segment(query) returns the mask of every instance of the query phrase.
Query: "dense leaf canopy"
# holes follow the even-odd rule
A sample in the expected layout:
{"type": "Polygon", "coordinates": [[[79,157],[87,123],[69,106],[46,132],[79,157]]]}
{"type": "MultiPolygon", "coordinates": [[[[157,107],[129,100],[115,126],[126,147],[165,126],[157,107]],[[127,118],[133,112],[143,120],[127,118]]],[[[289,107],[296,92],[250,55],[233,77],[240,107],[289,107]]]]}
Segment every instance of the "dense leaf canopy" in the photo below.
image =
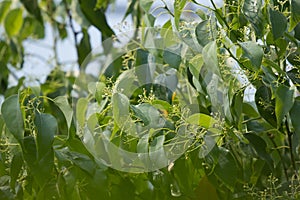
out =
{"type": "Polygon", "coordinates": [[[212,0],[203,4],[195,0],[172,1],[130,0],[118,28],[111,26],[109,12],[118,6],[119,1],[97,0],[2,0],[0,4],[0,85],[1,104],[0,121],[0,199],[231,199],[300,199],[300,193],[300,50],[300,0],[226,0],[221,4],[212,0]],[[41,62],[35,75],[50,69],[45,78],[32,81],[32,77],[23,73],[26,66],[33,65],[37,58],[41,62]],[[38,52],[31,52],[29,43],[48,50],[38,52]],[[70,40],[72,45],[59,52],[58,45],[70,40]],[[72,48],[74,61],[62,61],[72,48]],[[95,47],[95,41],[100,41],[100,46],[95,47]],[[46,52],[50,52],[49,57],[45,56],[46,52]]]}

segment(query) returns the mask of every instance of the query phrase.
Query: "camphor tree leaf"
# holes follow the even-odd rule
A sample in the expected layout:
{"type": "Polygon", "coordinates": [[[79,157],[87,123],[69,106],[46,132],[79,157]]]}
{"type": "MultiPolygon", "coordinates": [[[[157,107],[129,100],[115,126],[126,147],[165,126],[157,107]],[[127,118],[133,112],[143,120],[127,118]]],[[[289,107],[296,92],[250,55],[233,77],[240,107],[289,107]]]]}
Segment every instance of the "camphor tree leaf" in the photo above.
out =
{"type": "Polygon", "coordinates": [[[262,62],[263,54],[264,53],[262,48],[257,44],[256,43],[251,41],[249,41],[245,42],[239,43],[243,50],[243,56],[247,58],[251,61],[252,65],[256,71],[257,70],[260,68],[262,62]]]}
{"type": "Polygon", "coordinates": [[[17,35],[20,31],[23,24],[23,13],[22,9],[18,8],[17,8],[10,11],[9,12],[6,16],[4,24],[7,35],[11,37],[17,35]]]}
{"type": "Polygon", "coordinates": [[[0,23],[1,23],[3,19],[4,19],[6,15],[9,10],[10,6],[12,2],[10,0],[6,0],[1,2],[0,3],[0,23]]]}
{"type": "Polygon", "coordinates": [[[273,163],[273,161],[270,155],[267,151],[267,144],[262,138],[255,134],[251,133],[246,133],[248,134],[244,134],[244,135],[250,143],[251,145],[255,150],[258,156],[263,160],[267,162],[270,167],[272,167],[273,163]]]}
{"type": "Polygon", "coordinates": [[[112,99],[113,113],[114,121],[116,122],[120,129],[127,131],[129,131],[130,134],[135,134],[136,132],[133,128],[135,127],[133,122],[132,121],[130,116],[129,109],[130,103],[128,98],[124,94],[118,93],[114,93],[112,99]]]}
{"type": "Polygon", "coordinates": [[[210,42],[210,33],[208,27],[209,20],[203,20],[205,21],[201,21],[197,26],[195,32],[198,43],[204,47],[206,45],[210,42]]]}
{"type": "Polygon", "coordinates": [[[166,166],[167,164],[168,158],[167,160],[166,154],[164,150],[164,146],[165,137],[164,135],[160,135],[160,136],[154,138],[154,139],[151,143],[149,147],[149,157],[151,161],[153,164],[154,165],[160,168],[166,166]]]}
{"type": "Polygon", "coordinates": [[[68,127],[69,128],[70,128],[72,120],[73,114],[73,110],[70,106],[68,102],[68,100],[66,96],[59,96],[54,99],[54,103],[58,106],[63,113],[65,117],[68,127]]]}
{"type": "Polygon", "coordinates": [[[58,127],[57,121],[56,120],[52,115],[44,113],[40,113],[36,112],[34,122],[37,130],[36,139],[35,137],[37,157],[36,161],[32,167],[34,168],[33,173],[40,186],[43,186],[48,180],[52,175],[52,171],[54,166],[54,153],[52,145],[54,140],[54,135],[56,134],[58,127]]]}
{"type": "Polygon", "coordinates": [[[272,100],[272,94],[270,88],[269,88],[266,86],[260,86],[262,87],[258,88],[255,94],[255,99],[256,105],[260,115],[268,122],[274,127],[277,125],[275,113],[275,106],[273,101],[272,100]]]}
{"type": "Polygon", "coordinates": [[[298,0],[291,0],[291,5],[290,3],[291,9],[291,14],[290,23],[289,32],[293,30],[297,25],[300,21],[300,1],[298,0]]]}
{"type": "Polygon", "coordinates": [[[264,28],[264,18],[262,12],[262,0],[245,0],[242,9],[243,13],[246,17],[246,18],[252,25],[255,31],[258,36],[262,36],[264,28]]]}
{"type": "Polygon", "coordinates": [[[276,95],[275,110],[277,121],[277,127],[280,127],[282,121],[287,113],[289,112],[293,105],[293,97],[294,91],[289,89],[288,87],[284,85],[280,85],[277,89],[275,95],[276,95]]]}
{"type": "Polygon", "coordinates": [[[209,43],[204,47],[202,52],[203,56],[203,60],[207,68],[208,67],[214,74],[219,75],[220,75],[218,64],[218,60],[217,55],[218,54],[217,50],[217,46],[216,41],[213,41],[209,43]]]}
{"type": "Polygon", "coordinates": [[[43,24],[43,21],[40,9],[38,5],[38,0],[21,0],[21,1],[26,9],[30,14],[34,15],[37,20],[42,24],[43,24]]]}
{"type": "Polygon", "coordinates": [[[84,61],[87,57],[91,51],[91,47],[89,34],[88,33],[86,29],[84,29],[82,30],[83,36],[79,44],[78,43],[78,48],[75,49],[77,49],[78,57],[78,64],[81,65],[82,65],[84,61]]]}
{"type": "Polygon", "coordinates": [[[202,113],[198,113],[194,114],[187,118],[187,122],[194,125],[198,125],[207,129],[211,128],[216,122],[216,120],[210,116],[202,113]]]}
{"type": "Polygon", "coordinates": [[[237,180],[238,174],[239,169],[238,168],[235,160],[231,152],[224,148],[220,148],[220,154],[218,160],[218,162],[214,170],[214,171],[216,175],[229,189],[233,191],[237,180]]]}
{"type": "Polygon", "coordinates": [[[110,27],[107,22],[106,17],[104,13],[104,9],[96,9],[96,0],[79,0],[79,2],[81,10],[91,24],[101,31],[102,35],[102,39],[105,39],[111,37],[114,33],[112,29],[110,27]]]}
{"type": "Polygon", "coordinates": [[[34,123],[35,123],[37,130],[36,141],[37,145],[38,159],[42,159],[45,155],[49,153],[49,152],[52,148],[52,144],[54,140],[54,135],[56,134],[58,126],[56,120],[52,115],[44,113],[38,113],[36,112],[34,123]]]}
{"type": "Polygon", "coordinates": [[[155,69],[150,65],[148,64],[149,52],[142,49],[138,49],[136,52],[135,72],[138,79],[141,85],[147,84],[152,82],[153,77],[155,69]]]}
{"type": "Polygon", "coordinates": [[[300,105],[300,97],[297,97],[295,100],[293,105],[290,111],[290,115],[293,127],[296,133],[300,136],[300,125],[299,121],[300,105]]]}
{"type": "Polygon", "coordinates": [[[285,16],[280,12],[276,10],[269,8],[270,19],[272,28],[272,32],[274,40],[275,40],[281,37],[284,33],[287,28],[287,20],[285,16]]]}
{"type": "Polygon", "coordinates": [[[177,69],[179,68],[181,61],[181,55],[180,57],[181,50],[181,46],[178,46],[174,48],[169,48],[165,49],[163,55],[163,59],[165,63],[169,64],[170,67],[177,69]]]}
{"type": "Polygon", "coordinates": [[[19,176],[24,160],[23,162],[22,154],[21,152],[17,152],[13,157],[11,162],[10,171],[11,180],[10,183],[11,188],[15,189],[15,184],[19,176]]]}
{"type": "Polygon", "coordinates": [[[85,98],[81,98],[77,101],[76,108],[76,118],[78,122],[80,127],[83,127],[86,120],[86,113],[88,105],[88,100],[85,98]]]}
{"type": "Polygon", "coordinates": [[[19,102],[19,98],[18,95],[14,95],[9,97],[3,102],[1,109],[2,115],[7,128],[20,143],[23,138],[25,136],[23,135],[24,129],[24,125],[23,118],[19,102]]]}
{"type": "Polygon", "coordinates": [[[174,16],[175,24],[176,28],[179,28],[179,24],[181,15],[183,10],[185,6],[187,1],[185,0],[175,0],[174,3],[174,16]]]}

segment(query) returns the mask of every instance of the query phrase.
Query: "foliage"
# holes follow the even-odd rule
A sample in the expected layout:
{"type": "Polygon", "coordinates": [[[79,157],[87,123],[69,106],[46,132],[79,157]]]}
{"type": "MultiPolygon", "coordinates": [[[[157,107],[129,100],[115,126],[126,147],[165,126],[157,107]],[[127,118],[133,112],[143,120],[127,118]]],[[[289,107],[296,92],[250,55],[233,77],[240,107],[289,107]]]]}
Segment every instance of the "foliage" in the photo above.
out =
{"type": "Polygon", "coordinates": [[[9,1],[5,0],[0,3],[1,36],[0,41],[0,93],[6,98],[1,107],[0,124],[1,141],[0,164],[0,199],[99,199],[150,199],[300,199],[299,177],[300,99],[299,95],[300,71],[300,0],[283,1],[277,0],[225,0],[223,6],[217,7],[212,0],[211,7],[192,1],[174,1],[174,5],[166,5],[160,8],[171,17],[161,28],[155,26],[155,17],[153,13],[153,1],[130,1],[125,15],[133,18],[135,28],[122,49],[114,44],[120,43],[122,34],[116,35],[107,22],[105,12],[115,2],[95,0],[65,0],[59,1],[33,0],[9,1]],[[45,82],[35,86],[26,86],[22,77],[16,86],[8,87],[9,75],[13,75],[13,69],[21,69],[27,57],[24,42],[29,40],[38,41],[44,39],[47,25],[54,29],[54,58],[48,62],[56,65],[45,82]],[[80,72],[78,76],[63,71],[64,64],[58,61],[55,43],[68,37],[74,38],[80,72]],[[103,51],[93,53],[88,30],[92,25],[101,32],[103,51]],[[207,10],[192,11],[197,20],[193,21],[186,19],[184,9],[187,3],[201,6],[207,10]],[[104,67],[99,77],[87,73],[88,65],[96,60],[104,67]],[[256,88],[253,101],[246,101],[248,87],[256,88]],[[139,160],[121,150],[141,155],[139,160]],[[74,29],[75,22],[80,26],[80,32],[74,29]]]}

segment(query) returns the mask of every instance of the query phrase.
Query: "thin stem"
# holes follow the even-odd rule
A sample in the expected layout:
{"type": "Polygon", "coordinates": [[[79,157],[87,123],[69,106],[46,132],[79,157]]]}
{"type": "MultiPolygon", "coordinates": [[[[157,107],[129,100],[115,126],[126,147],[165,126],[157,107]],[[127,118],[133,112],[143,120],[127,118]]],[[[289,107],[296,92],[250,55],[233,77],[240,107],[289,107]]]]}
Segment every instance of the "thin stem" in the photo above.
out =
{"type": "Polygon", "coordinates": [[[285,121],[285,125],[287,130],[288,140],[290,151],[290,155],[293,168],[296,173],[297,170],[296,169],[295,158],[293,153],[292,138],[293,133],[291,132],[290,131],[287,119],[285,121]]]}
{"type": "Polygon", "coordinates": [[[271,133],[270,132],[269,137],[273,145],[276,150],[276,151],[278,154],[281,160],[282,168],[283,166],[285,176],[287,181],[289,180],[286,166],[285,166],[283,158],[281,152],[280,152],[278,147],[273,138],[273,134],[271,133]]]}

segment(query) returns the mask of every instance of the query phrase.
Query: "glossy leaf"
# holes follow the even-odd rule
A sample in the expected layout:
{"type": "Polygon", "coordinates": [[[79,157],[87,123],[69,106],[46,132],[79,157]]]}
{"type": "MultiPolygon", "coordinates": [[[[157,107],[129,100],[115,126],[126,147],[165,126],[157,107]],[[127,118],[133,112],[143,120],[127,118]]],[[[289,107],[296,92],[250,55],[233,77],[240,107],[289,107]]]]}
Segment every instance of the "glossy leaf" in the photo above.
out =
{"type": "Polygon", "coordinates": [[[199,113],[197,113],[192,115],[187,118],[187,122],[194,125],[198,125],[207,129],[211,128],[216,123],[215,119],[214,119],[210,116],[205,114],[199,113]]]}
{"type": "Polygon", "coordinates": [[[68,100],[66,96],[59,96],[54,99],[54,103],[58,106],[63,113],[65,117],[68,127],[69,128],[70,128],[73,116],[73,110],[70,106],[68,102],[68,100]]]}
{"type": "Polygon", "coordinates": [[[23,118],[19,102],[19,98],[18,95],[14,95],[9,97],[3,102],[1,109],[2,115],[6,125],[9,130],[18,141],[21,142],[24,136],[23,134],[24,132],[24,125],[23,118]]]}
{"type": "Polygon", "coordinates": [[[270,19],[272,28],[272,32],[274,40],[278,39],[279,38],[283,35],[287,28],[287,20],[285,16],[280,12],[276,10],[274,10],[270,8],[269,11],[270,15],[270,19]]]}
{"type": "Polygon", "coordinates": [[[54,135],[56,134],[58,127],[57,121],[56,120],[52,115],[44,113],[38,113],[36,112],[34,123],[35,123],[37,129],[37,133],[35,141],[36,141],[36,161],[33,166],[33,174],[34,174],[37,181],[40,186],[44,186],[47,183],[51,176],[54,165],[54,153],[52,145],[54,140],[54,135]]]}
{"type": "Polygon", "coordinates": [[[107,22],[107,20],[103,9],[95,9],[96,5],[96,0],[79,0],[80,7],[82,12],[91,24],[101,31],[102,35],[104,36],[103,39],[110,37],[114,34],[114,32],[110,27],[107,22]]]}
{"type": "Polygon", "coordinates": [[[186,0],[175,0],[174,3],[174,13],[175,25],[177,29],[179,26],[180,18],[183,10],[186,5],[186,0]]]}
{"type": "Polygon", "coordinates": [[[142,49],[138,49],[136,52],[136,56],[135,71],[137,77],[139,81],[140,85],[145,85],[151,83],[152,83],[155,68],[151,65],[148,62],[149,56],[149,52],[142,49]]]}
{"type": "Polygon", "coordinates": [[[160,135],[162,136],[155,137],[155,138],[152,142],[149,147],[149,157],[153,165],[159,168],[166,166],[168,160],[165,153],[163,145],[164,145],[165,137],[164,135],[160,135]]]}
{"type": "Polygon", "coordinates": [[[289,112],[293,105],[293,99],[294,91],[289,89],[288,87],[284,85],[280,85],[277,89],[276,91],[276,95],[275,110],[277,121],[277,126],[280,127],[283,120],[287,113],[289,112]]]}
{"type": "Polygon", "coordinates": [[[297,98],[296,98],[292,107],[290,111],[290,113],[292,124],[294,128],[296,133],[300,136],[300,123],[299,119],[300,107],[300,97],[299,97],[297,98]]]}
{"type": "MultiPolygon", "coordinates": [[[[82,66],[83,63],[87,58],[91,51],[91,47],[89,34],[88,34],[87,30],[83,29],[83,36],[79,44],[77,49],[78,57],[78,64],[82,66]]],[[[83,66],[85,66],[84,64],[83,66]]]]}
{"type": "Polygon", "coordinates": [[[10,185],[13,190],[15,189],[15,185],[19,177],[23,164],[24,160],[23,162],[22,154],[19,152],[15,154],[12,159],[10,169],[10,174],[11,178],[10,185]]]}
{"type": "Polygon", "coordinates": [[[269,167],[272,167],[273,163],[273,161],[271,157],[269,152],[267,152],[267,145],[265,141],[260,137],[252,133],[249,133],[244,135],[249,141],[251,145],[255,150],[257,154],[260,158],[264,160],[268,163],[269,167]]]}
{"type": "Polygon", "coordinates": [[[40,9],[38,4],[38,0],[21,0],[21,1],[25,7],[28,12],[34,16],[35,16],[36,19],[42,24],[43,24],[43,21],[40,9]]]}
{"type": "Polygon", "coordinates": [[[1,2],[0,3],[0,23],[2,22],[9,10],[10,6],[12,2],[9,0],[5,0],[1,2]]]}
{"type": "Polygon", "coordinates": [[[220,74],[218,66],[218,60],[217,53],[218,55],[217,49],[217,45],[215,41],[213,41],[209,43],[204,47],[202,52],[203,56],[203,60],[207,68],[213,72],[214,74],[218,75],[220,74]]]}
{"type": "Polygon", "coordinates": [[[37,128],[36,142],[37,144],[38,159],[40,160],[41,159],[52,150],[52,146],[54,139],[54,135],[56,134],[58,127],[56,119],[51,115],[50,114],[42,113],[36,113],[34,122],[37,128]]]}
{"type": "Polygon", "coordinates": [[[163,54],[163,58],[164,62],[168,64],[171,67],[177,69],[179,68],[181,61],[181,55],[180,57],[181,51],[181,46],[178,46],[180,47],[170,49],[166,49],[163,54]]]}
{"type": "Polygon", "coordinates": [[[114,120],[120,128],[121,130],[124,129],[130,133],[135,135],[136,132],[135,131],[133,128],[135,127],[131,119],[129,111],[129,105],[130,107],[129,99],[123,94],[119,93],[115,93],[112,98],[113,114],[114,120]]]}
{"type": "Polygon", "coordinates": [[[247,42],[239,43],[241,46],[243,50],[243,56],[244,56],[250,60],[254,68],[254,69],[258,70],[260,67],[262,62],[263,54],[264,53],[262,48],[257,44],[254,42],[251,41],[247,42]]]}
{"type": "Polygon", "coordinates": [[[262,36],[264,28],[264,20],[262,12],[262,0],[245,0],[243,5],[242,10],[247,19],[252,25],[256,33],[259,37],[262,36]]]}
{"type": "Polygon", "coordinates": [[[80,127],[83,127],[85,123],[86,119],[86,113],[88,105],[88,100],[85,98],[81,98],[77,101],[76,108],[76,118],[78,122],[80,127]]]}
{"type": "Polygon", "coordinates": [[[10,11],[9,12],[6,16],[5,21],[4,23],[6,32],[8,36],[13,37],[11,36],[16,36],[20,31],[22,27],[23,23],[23,13],[22,9],[18,8],[10,11]]]}
{"type": "Polygon", "coordinates": [[[291,15],[290,24],[289,31],[292,31],[297,25],[300,21],[300,1],[298,0],[291,0],[291,15]]]}
{"type": "Polygon", "coordinates": [[[275,112],[275,104],[273,100],[272,102],[272,96],[271,91],[268,87],[264,86],[262,86],[256,91],[255,95],[255,99],[256,105],[261,116],[268,122],[273,126],[276,127],[277,125],[276,117],[275,112]]]}
{"type": "Polygon", "coordinates": [[[231,153],[226,149],[222,148],[220,148],[220,154],[217,165],[216,166],[214,170],[214,171],[216,175],[230,190],[234,190],[235,185],[237,180],[239,170],[238,168],[235,160],[231,153]]]}
{"type": "Polygon", "coordinates": [[[201,22],[197,25],[195,32],[198,43],[203,46],[203,47],[209,43],[211,38],[210,38],[211,36],[209,30],[208,23],[209,25],[209,20],[205,20],[201,22]]]}

